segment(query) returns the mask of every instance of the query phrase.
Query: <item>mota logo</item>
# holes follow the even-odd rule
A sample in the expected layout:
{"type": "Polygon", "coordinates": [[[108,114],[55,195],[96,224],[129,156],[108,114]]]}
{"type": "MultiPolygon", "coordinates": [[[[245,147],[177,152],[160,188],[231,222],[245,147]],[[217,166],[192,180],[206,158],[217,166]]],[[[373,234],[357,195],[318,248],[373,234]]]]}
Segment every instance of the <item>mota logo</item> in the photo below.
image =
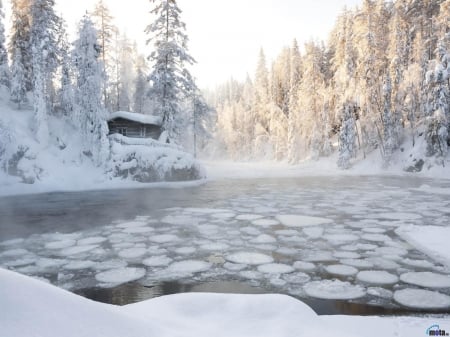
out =
{"type": "Polygon", "coordinates": [[[434,325],[432,326],[426,330],[426,335],[429,336],[449,336],[449,333],[448,333],[444,330],[441,329],[439,325],[434,325]]]}

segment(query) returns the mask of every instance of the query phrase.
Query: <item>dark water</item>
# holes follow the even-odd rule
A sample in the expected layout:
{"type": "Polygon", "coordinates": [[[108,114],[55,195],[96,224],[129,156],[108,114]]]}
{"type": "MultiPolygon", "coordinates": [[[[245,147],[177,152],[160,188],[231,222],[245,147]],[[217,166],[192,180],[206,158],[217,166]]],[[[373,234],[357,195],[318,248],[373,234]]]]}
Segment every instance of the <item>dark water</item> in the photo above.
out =
{"type": "Polygon", "coordinates": [[[160,188],[111,190],[78,192],[62,192],[6,197],[0,197],[0,241],[16,238],[28,237],[33,234],[39,234],[55,232],[64,233],[69,233],[103,226],[115,220],[125,220],[132,219],[137,215],[152,215],[156,210],[173,207],[215,207],[228,199],[255,191],[262,185],[276,189],[284,189],[296,186],[300,189],[327,188],[332,193],[343,188],[350,189],[364,189],[365,184],[369,189],[382,182],[388,186],[394,186],[400,188],[416,188],[424,184],[433,185],[433,180],[421,179],[412,176],[407,178],[389,177],[330,177],[313,177],[277,179],[234,180],[211,182],[197,187],[177,188],[160,188]]]}
{"type": "MultiPolygon", "coordinates": [[[[182,293],[213,293],[236,294],[267,294],[272,293],[267,289],[259,287],[254,287],[244,283],[236,281],[219,281],[215,282],[210,282],[191,284],[176,282],[163,282],[154,286],[143,286],[137,283],[131,283],[108,289],[102,288],[92,288],[79,290],[75,292],[80,295],[93,300],[104,303],[118,305],[125,305],[134,303],[165,295],[170,295],[182,293]]],[[[364,316],[377,315],[390,316],[413,315],[423,316],[423,312],[419,310],[414,311],[399,307],[385,307],[378,305],[352,301],[336,300],[326,300],[306,298],[299,298],[319,315],[355,315],[364,316]]],[[[445,310],[436,310],[426,313],[429,315],[444,315],[449,313],[445,310]]]]}
{"type": "MultiPolygon", "coordinates": [[[[334,204],[327,202],[328,196],[337,195],[343,191],[355,191],[355,196],[364,196],[364,191],[369,190],[376,194],[378,189],[382,192],[385,187],[391,188],[390,200],[395,201],[402,195],[396,192],[425,185],[449,188],[449,183],[417,178],[413,176],[404,178],[392,177],[323,177],[288,179],[234,180],[211,182],[201,186],[176,189],[151,188],[147,189],[95,191],[67,193],[51,193],[35,195],[0,198],[0,242],[11,239],[28,237],[48,233],[71,233],[95,229],[119,221],[133,220],[137,215],[154,217],[167,213],[166,209],[176,207],[230,207],[229,200],[235,199],[234,206],[249,196],[255,201],[269,191],[278,191],[280,197],[295,191],[304,191],[317,190],[309,199],[299,199],[299,204],[303,202],[317,212],[327,212],[334,215],[337,220],[345,221],[349,214],[334,208],[334,204]]],[[[78,294],[97,301],[120,305],[124,305],[164,295],[188,292],[208,292],[254,294],[273,293],[278,291],[262,284],[256,286],[232,278],[215,280],[198,280],[188,283],[181,281],[162,282],[146,285],[135,282],[107,289],[90,286],[73,290],[78,294]]],[[[374,315],[424,314],[423,310],[414,311],[391,304],[386,305],[369,297],[356,301],[341,301],[312,299],[299,296],[299,298],[319,314],[374,315]]],[[[445,211],[450,205],[450,201],[443,198],[436,207],[442,210],[441,217],[450,217],[450,213],[445,211]]],[[[405,209],[397,211],[415,211],[409,208],[408,201],[401,202],[405,209]]],[[[352,207],[352,200],[343,200],[340,205],[352,207]]],[[[427,311],[426,314],[444,314],[449,312],[443,311],[427,311]]],[[[424,201],[435,201],[435,196],[423,196],[424,201]]],[[[384,200],[378,200],[378,208],[384,207],[384,200]]],[[[275,259],[283,262],[283,255],[275,259]]],[[[47,279],[55,279],[57,272],[47,279]]],[[[418,255],[418,259],[425,257],[418,255]]],[[[414,196],[415,192],[409,194],[414,196]]]]}

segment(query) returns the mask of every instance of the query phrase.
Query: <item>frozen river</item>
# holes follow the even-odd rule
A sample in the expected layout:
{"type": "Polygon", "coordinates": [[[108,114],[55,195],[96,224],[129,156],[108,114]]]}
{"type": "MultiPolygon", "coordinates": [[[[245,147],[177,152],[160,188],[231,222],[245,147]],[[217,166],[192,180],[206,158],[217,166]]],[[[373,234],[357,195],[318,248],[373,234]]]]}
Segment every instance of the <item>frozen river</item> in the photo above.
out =
{"type": "Polygon", "coordinates": [[[321,177],[314,178],[216,181],[201,186],[179,189],[149,189],[49,194],[0,198],[0,266],[46,280],[60,287],[106,302],[123,304],[165,294],[188,291],[212,291],[254,293],[283,293],[302,299],[321,313],[401,313],[418,311],[422,313],[450,313],[450,262],[425,255],[423,248],[406,242],[401,230],[411,225],[441,228],[450,226],[450,183],[404,177],[321,177]]]}

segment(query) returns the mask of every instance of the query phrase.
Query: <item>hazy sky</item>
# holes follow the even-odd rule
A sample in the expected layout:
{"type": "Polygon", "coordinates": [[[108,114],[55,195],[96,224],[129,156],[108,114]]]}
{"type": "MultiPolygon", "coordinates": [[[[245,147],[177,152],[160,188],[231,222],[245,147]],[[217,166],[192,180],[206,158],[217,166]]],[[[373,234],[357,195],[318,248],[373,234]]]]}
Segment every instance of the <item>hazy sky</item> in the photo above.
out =
{"type": "MultiPolygon", "coordinates": [[[[187,32],[190,38],[189,51],[198,63],[191,71],[201,87],[213,86],[224,81],[232,76],[237,79],[244,79],[247,72],[253,75],[260,47],[265,50],[268,60],[275,58],[283,46],[290,45],[295,37],[301,44],[311,38],[326,39],[338,15],[346,5],[351,8],[361,3],[362,0],[178,0],[179,7],[183,10],[182,17],[187,26],[187,32]]],[[[117,26],[131,38],[137,41],[143,53],[148,56],[149,50],[145,45],[146,36],[143,32],[151,18],[149,12],[153,6],[149,0],[104,0],[115,18],[117,26]]],[[[93,8],[97,0],[56,0],[57,8],[68,22],[69,30],[73,31],[76,24],[85,12],[93,8]]],[[[5,7],[9,8],[9,3],[5,3],[5,7]]]]}

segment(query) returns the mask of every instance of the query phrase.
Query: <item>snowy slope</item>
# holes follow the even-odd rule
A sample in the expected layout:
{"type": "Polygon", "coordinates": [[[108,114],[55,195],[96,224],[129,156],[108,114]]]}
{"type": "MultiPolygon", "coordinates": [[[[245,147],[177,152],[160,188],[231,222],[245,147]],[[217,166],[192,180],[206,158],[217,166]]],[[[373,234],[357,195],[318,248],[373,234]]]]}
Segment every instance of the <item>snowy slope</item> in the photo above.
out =
{"type": "MultiPolygon", "coordinates": [[[[127,163],[127,157],[131,154],[136,157],[142,157],[146,165],[154,167],[159,181],[170,175],[170,180],[175,181],[181,174],[175,175],[171,171],[181,171],[186,167],[192,170],[192,177],[202,170],[192,156],[179,149],[152,140],[142,141],[141,146],[123,146],[119,154],[115,153],[104,165],[98,166],[94,165],[93,161],[83,153],[81,134],[77,128],[69,122],[69,119],[62,116],[49,116],[49,125],[50,135],[48,144],[42,144],[37,141],[33,131],[33,113],[30,107],[25,107],[19,111],[9,100],[9,92],[4,88],[0,88],[0,195],[5,195],[54,191],[90,190],[95,189],[130,187],[135,185],[133,179],[123,179],[123,176],[117,177],[114,173],[116,163],[123,161],[127,163]]],[[[115,150],[118,143],[112,140],[115,150]]],[[[155,117],[148,117],[152,122],[155,117]]]]}
{"type": "Polygon", "coordinates": [[[209,294],[185,294],[162,297],[123,307],[119,307],[93,302],[47,284],[0,268],[0,308],[9,308],[0,314],[0,337],[27,337],[31,336],[40,337],[103,337],[143,337],[147,336],[168,337],[211,337],[293,337],[312,336],[318,333],[324,336],[344,337],[361,336],[366,337],[423,336],[430,326],[438,324],[444,329],[450,326],[450,317],[437,319],[431,318],[390,318],[368,317],[318,316],[306,305],[290,297],[278,295],[231,295],[209,294]]]}

